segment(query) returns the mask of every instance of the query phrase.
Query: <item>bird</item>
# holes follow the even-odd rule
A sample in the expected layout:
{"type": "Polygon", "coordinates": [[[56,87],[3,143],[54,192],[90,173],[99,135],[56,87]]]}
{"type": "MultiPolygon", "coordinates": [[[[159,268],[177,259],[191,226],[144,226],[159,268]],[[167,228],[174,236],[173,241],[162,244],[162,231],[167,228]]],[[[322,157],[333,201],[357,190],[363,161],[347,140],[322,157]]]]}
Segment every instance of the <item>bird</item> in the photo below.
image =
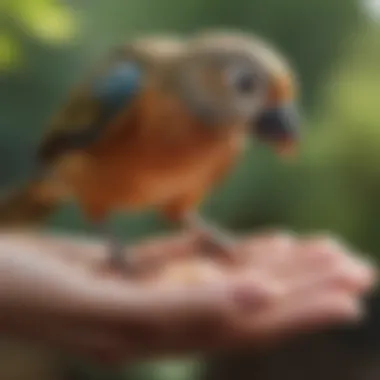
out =
{"type": "Polygon", "coordinates": [[[110,50],[104,60],[80,83],[68,94],[66,102],[51,118],[36,153],[36,170],[25,185],[11,191],[0,201],[0,226],[41,225],[64,201],[75,200],[86,218],[109,242],[107,263],[116,268],[123,268],[130,274],[139,272],[131,247],[118,241],[107,227],[109,219],[115,211],[129,212],[153,208],[169,220],[185,229],[193,229],[200,232],[199,246],[200,251],[231,262],[238,262],[233,235],[205,219],[198,210],[202,202],[232,171],[250,138],[271,146],[277,154],[284,155],[295,150],[300,136],[299,108],[297,104],[298,84],[291,66],[279,50],[257,35],[229,30],[202,30],[186,38],[175,36],[145,36],[133,39],[110,50]]]}

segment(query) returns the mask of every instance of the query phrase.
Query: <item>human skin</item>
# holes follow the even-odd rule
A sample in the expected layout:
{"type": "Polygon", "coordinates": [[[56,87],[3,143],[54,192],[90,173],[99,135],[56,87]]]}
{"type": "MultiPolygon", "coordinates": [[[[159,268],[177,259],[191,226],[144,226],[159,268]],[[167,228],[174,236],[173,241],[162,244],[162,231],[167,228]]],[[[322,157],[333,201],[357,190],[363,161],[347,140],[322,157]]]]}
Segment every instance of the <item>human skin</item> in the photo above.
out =
{"type": "Polygon", "coordinates": [[[248,345],[257,349],[267,349],[272,345],[304,332],[325,328],[336,324],[358,322],[364,314],[360,299],[374,286],[376,276],[373,266],[337,240],[326,236],[305,238],[278,232],[268,232],[242,238],[237,248],[243,259],[241,266],[231,267],[200,256],[194,249],[198,236],[192,234],[159,237],[135,247],[138,260],[157,263],[142,278],[127,278],[104,267],[106,252],[102,243],[68,236],[64,237],[50,234],[27,233],[22,232],[5,232],[0,235],[0,329],[2,335],[20,340],[42,343],[50,347],[106,363],[118,363],[154,357],[221,351],[248,345]]]}

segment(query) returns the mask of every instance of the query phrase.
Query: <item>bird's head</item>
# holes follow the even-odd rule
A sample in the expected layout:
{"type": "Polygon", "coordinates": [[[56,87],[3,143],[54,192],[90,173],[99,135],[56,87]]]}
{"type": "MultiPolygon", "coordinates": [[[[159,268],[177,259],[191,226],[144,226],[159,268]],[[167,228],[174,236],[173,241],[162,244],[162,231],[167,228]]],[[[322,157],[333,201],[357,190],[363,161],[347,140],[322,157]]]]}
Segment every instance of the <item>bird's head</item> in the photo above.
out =
{"type": "Polygon", "coordinates": [[[180,91],[194,112],[205,121],[205,125],[220,128],[239,125],[247,128],[257,139],[270,145],[276,149],[278,153],[289,153],[299,139],[299,121],[296,103],[296,82],[292,71],[284,58],[272,47],[257,37],[239,33],[215,31],[199,34],[188,41],[186,52],[180,66],[180,91]]]}

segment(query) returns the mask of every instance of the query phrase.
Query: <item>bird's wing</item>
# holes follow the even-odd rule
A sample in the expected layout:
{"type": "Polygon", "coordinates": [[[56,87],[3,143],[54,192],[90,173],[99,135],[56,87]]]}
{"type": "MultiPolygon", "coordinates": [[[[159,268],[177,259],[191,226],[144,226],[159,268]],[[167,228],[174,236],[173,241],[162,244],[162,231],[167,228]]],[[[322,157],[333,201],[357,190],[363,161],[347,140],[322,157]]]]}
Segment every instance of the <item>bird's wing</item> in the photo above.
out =
{"type": "Polygon", "coordinates": [[[100,140],[108,130],[110,123],[121,111],[126,109],[131,105],[141,89],[144,79],[144,65],[130,48],[121,48],[117,56],[108,60],[99,71],[95,73],[72,93],[68,101],[53,119],[49,129],[40,145],[37,156],[40,163],[47,164],[53,161],[58,157],[73,150],[81,150],[100,140]]]}

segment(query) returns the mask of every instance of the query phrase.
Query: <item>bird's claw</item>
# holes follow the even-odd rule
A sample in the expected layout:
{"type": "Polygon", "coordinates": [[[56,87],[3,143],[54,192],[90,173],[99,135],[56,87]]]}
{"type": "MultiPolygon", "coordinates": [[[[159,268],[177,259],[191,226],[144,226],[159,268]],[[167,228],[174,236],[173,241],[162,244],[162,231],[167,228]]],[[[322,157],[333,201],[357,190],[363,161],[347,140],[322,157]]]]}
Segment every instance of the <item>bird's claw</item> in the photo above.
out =
{"type": "Polygon", "coordinates": [[[105,267],[112,272],[116,272],[124,276],[130,277],[134,277],[140,275],[142,268],[134,258],[133,254],[128,247],[127,249],[121,244],[112,241],[112,244],[108,251],[106,258],[105,267]]]}
{"type": "Polygon", "coordinates": [[[206,231],[202,231],[197,241],[198,246],[202,255],[210,256],[214,258],[220,259],[225,262],[232,264],[236,264],[239,260],[238,259],[238,254],[236,248],[236,243],[234,239],[225,233],[218,230],[212,231],[208,230],[206,231]]]}
{"type": "Polygon", "coordinates": [[[159,261],[151,258],[145,260],[140,258],[132,248],[114,245],[111,250],[107,258],[107,264],[109,269],[122,275],[129,278],[141,278],[145,276],[155,272],[159,266],[159,261]]]}

